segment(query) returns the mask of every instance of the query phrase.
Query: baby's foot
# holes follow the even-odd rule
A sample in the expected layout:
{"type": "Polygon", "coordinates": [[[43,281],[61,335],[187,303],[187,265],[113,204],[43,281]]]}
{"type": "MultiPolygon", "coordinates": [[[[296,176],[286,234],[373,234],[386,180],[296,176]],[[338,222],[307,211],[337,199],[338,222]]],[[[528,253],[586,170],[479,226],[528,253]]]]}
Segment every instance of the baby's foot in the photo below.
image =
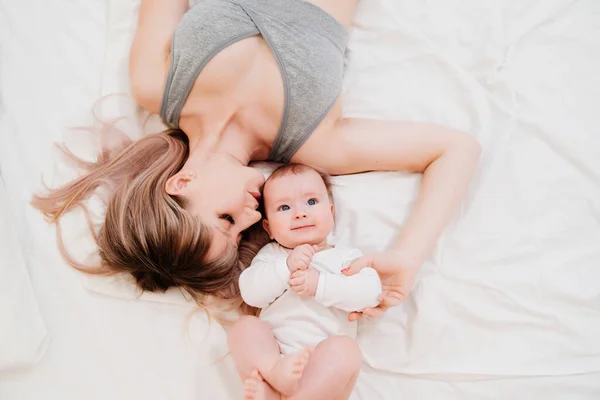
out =
{"type": "Polygon", "coordinates": [[[244,382],[244,400],[266,400],[265,387],[266,383],[264,381],[258,370],[254,370],[248,378],[244,382]]]}
{"type": "Polygon", "coordinates": [[[305,367],[313,350],[312,348],[308,347],[298,352],[285,356],[278,361],[272,369],[263,375],[266,381],[277,391],[283,395],[288,396],[292,395],[297,389],[305,367]]]}

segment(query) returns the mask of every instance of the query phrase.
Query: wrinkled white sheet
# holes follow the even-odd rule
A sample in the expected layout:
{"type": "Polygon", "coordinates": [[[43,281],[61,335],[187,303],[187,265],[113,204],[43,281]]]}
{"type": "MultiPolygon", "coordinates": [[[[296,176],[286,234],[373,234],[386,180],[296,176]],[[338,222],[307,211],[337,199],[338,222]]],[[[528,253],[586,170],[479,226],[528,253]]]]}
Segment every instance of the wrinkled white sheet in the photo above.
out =
{"type": "Polygon", "coordinates": [[[47,330],[38,309],[36,298],[32,288],[18,241],[14,222],[8,202],[8,196],[2,180],[0,179],[0,239],[0,307],[0,371],[28,366],[39,359],[43,355],[47,341],[47,330]]]}
{"type": "MultiPolygon", "coordinates": [[[[367,361],[357,387],[356,399],[426,398],[431,399],[597,399],[600,395],[600,122],[596,112],[600,97],[600,5],[592,1],[549,0],[525,1],[361,0],[351,35],[343,111],[349,116],[433,121],[470,131],[484,146],[481,165],[466,203],[439,243],[410,300],[380,320],[362,323],[360,339],[367,361]]],[[[0,0],[1,63],[0,168],[24,261],[18,267],[27,269],[40,312],[49,333],[49,344],[43,358],[31,357],[29,368],[0,373],[0,399],[89,399],[240,398],[241,388],[230,359],[218,360],[226,352],[224,330],[214,322],[210,325],[178,291],[138,296],[128,279],[87,277],[68,268],[57,252],[53,230],[27,205],[31,192],[40,188],[40,173],[52,184],[74,173],[59,164],[50,143],[64,139],[89,152],[89,136],[66,132],[66,127],[91,123],[91,107],[100,96],[127,91],[127,53],[133,31],[137,2],[130,0],[88,1],[65,5],[57,0],[42,2],[0,0]]],[[[419,178],[399,173],[374,173],[336,178],[337,240],[359,246],[366,251],[381,249],[391,244],[412,204],[419,178]]],[[[105,103],[105,115],[135,114],[126,97],[114,97],[105,103]]],[[[80,237],[86,227],[75,217],[64,226],[70,238],[80,237]]],[[[85,239],[72,248],[85,249],[85,239]]]]}

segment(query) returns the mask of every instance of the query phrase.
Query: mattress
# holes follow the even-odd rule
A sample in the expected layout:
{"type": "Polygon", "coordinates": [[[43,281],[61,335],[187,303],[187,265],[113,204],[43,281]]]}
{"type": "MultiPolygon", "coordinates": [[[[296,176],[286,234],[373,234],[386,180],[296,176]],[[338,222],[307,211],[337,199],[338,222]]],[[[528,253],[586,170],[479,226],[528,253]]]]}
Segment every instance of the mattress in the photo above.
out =
{"type": "MultiPolygon", "coordinates": [[[[600,102],[600,4],[593,1],[551,0],[504,1],[412,0],[360,0],[350,34],[343,98],[344,116],[436,122],[469,132],[483,145],[482,159],[466,200],[423,268],[411,298],[381,318],[361,321],[358,337],[366,359],[352,399],[600,399],[600,129],[597,106],[600,102]]],[[[84,275],[67,266],[58,252],[54,230],[27,202],[44,183],[55,186],[78,173],[63,162],[52,143],[65,142],[79,154],[92,158],[97,144],[93,136],[77,128],[97,124],[95,118],[126,117],[121,126],[135,137],[156,126],[141,127],[141,114],[128,95],[127,59],[139,5],[137,0],[71,2],[68,6],[58,1],[0,1],[0,168],[4,229],[0,246],[2,288],[23,288],[0,293],[0,350],[0,382],[0,399],[166,399],[234,399],[242,397],[242,385],[227,354],[225,330],[176,289],[163,294],[139,293],[128,276],[105,278],[84,275]]],[[[390,171],[335,177],[336,224],[334,239],[369,252],[390,247],[410,211],[421,176],[390,171]]],[[[79,256],[94,250],[80,215],[72,213],[63,225],[69,248],[79,256]]]]}

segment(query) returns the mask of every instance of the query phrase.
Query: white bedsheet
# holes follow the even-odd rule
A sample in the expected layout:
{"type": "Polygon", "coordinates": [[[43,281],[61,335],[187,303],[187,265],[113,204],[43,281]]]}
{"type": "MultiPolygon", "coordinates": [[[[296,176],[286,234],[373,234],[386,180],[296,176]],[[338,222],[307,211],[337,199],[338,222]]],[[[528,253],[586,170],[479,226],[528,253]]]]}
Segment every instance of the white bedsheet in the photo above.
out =
{"type": "MultiPolygon", "coordinates": [[[[362,323],[360,340],[368,360],[354,396],[361,399],[600,399],[600,161],[600,120],[596,114],[600,98],[600,4],[593,1],[549,0],[510,1],[406,0],[360,0],[349,46],[349,60],[344,95],[344,113],[349,116],[433,121],[470,131],[484,147],[481,165],[468,199],[426,265],[411,299],[379,320],[362,323]]],[[[31,355],[28,368],[0,373],[0,399],[192,399],[240,399],[241,387],[230,358],[217,362],[226,351],[224,331],[215,322],[210,325],[178,291],[138,296],[128,279],[89,278],[68,268],[57,251],[53,230],[27,205],[31,192],[39,188],[42,171],[50,180],[73,173],[58,165],[50,143],[65,139],[83,149],[88,136],[66,132],[66,127],[92,123],[90,109],[100,96],[127,91],[127,52],[134,26],[137,1],[125,0],[77,2],[0,0],[0,111],[0,169],[24,261],[14,268],[26,268],[48,336],[47,352],[40,358],[23,340],[12,344],[31,355]]],[[[384,248],[392,242],[414,199],[419,177],[396,173],[376,173],[336,178],[337,238],[370,251],[384,248]]],[[[112,97],[103,110],[110,115],[136,113],[125,97],[112,97]]],[[[75,219],[66,225],[69,237],[77,237],[87,228],[75,219]]]]}

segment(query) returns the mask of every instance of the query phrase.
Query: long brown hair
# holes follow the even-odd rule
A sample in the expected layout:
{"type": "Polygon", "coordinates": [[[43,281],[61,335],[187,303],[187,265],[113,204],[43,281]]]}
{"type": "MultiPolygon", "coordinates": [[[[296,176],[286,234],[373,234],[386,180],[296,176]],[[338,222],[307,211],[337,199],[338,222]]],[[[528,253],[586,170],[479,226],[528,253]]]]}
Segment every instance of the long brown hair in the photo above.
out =
{"type": "MultiPolygon", "coordinates": [[[[211,241],[211,231],[194,215],[186,210],[187,202],[184,197],[168,195],[165,189],[167,180],[181,169],[188,159],[188,137],[181,130],[168,130],[147,135],[134,142],[122,134],[119,146],[103,147],[95,163],[80,160],[63,145],[58,147],[85,172],[82,176],[43,195],[34,194],[31,204],[42,212],[50,222],[56,224],[58,246],[66,261],[76,269],[93,274],[110,274],[126,272],[132,275],[141,289],[147,291],[164,291],[171,287],[180,287],[188,291],[200,305],[208,296],[227,301],[233,307],[244,307],[239,294],[238,277],[242,270],[247,267],[258,250],[269,240],[258,225],[245,232],[239,248],[230,247],[214,261],[205,260],[211,241]],[[75,207],[82,207],[93,237],[98,245],[99,265],[91,266],[78,262],[66,251],[60,228],[61,218],[75,207]],[[101,186],[110,190],[103,224],[97,228],[93,225],[85,201],[101,186]]],[[[244,312],[254,311],[245,307],[244,312]]]]}

